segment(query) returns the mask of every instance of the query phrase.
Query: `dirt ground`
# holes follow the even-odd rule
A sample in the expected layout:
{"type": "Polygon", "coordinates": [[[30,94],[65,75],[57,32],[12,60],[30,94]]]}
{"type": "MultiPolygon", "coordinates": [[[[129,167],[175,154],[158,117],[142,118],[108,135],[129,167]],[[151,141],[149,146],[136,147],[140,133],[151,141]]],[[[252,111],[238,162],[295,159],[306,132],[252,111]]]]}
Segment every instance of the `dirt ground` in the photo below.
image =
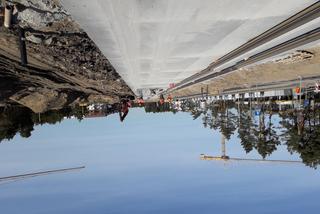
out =
{"type": "MultiPolygon", "coordinates": [[[[117,73],[110,63],[90,39],[69,16],[64,14],[64,11],[54,12],[56,20],[54,19],[38,28],[39,24],[34,20],[39,19],[39,21],[47,20],[53,13],[42,12],[40,8],[33,10],[29,8],[25,9],[25,5],[20,5],[21,14],[28,12],[26,17],[35,16],[32,20],[23,20],[23,16],[19,22],[26,30],[26,38],[28,61],[28,67],[23,67],[20,63],[20,55],[18,39],[18,24],[15,24],[10,30],[0,25],[0,105],[6,105],[12,103],[18,103],[30,108],[35,112],[43,112],[52,109],[60,109],[67,105],[71,105],[82,102],[100,102],[115,103],[119,101],[120,97],[129,96],[134,96],[131,90],[117,73]]],[[[55,5],[50,1],[46,6],[57,10],[55,5]]]]}
{"type": "Polygon", "coordinates": [[[171,94],[176,97],[192,95],[200,93],[202,87],[205,91],[208,85],[209,94],[214,95],[218,95],[226,91],[250,88],[252,88],[258,85],[268,84],[286,81],[291,81],[299,79],[299,75],[303,78],[320,77],[320,46],[301,51],[295,51],[281,59],[257,65],[245,67],[235,71],[215,78],[205,82],[172,92],[171,94]]]}

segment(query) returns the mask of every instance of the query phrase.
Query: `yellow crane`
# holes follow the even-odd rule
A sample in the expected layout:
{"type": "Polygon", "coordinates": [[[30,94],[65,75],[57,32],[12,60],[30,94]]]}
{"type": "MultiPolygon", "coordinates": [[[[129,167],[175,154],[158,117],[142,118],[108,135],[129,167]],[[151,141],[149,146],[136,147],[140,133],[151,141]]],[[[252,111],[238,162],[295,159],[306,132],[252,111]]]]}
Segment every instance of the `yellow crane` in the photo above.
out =
{"type": "Polygon", "coordinates": [[[216,161],[226,161],[224,162],[233,161],[240,161],[259,162],[263,162],[280,163],[302,163],[301,161],[285,160],[274,160],[258,159],[240,158],[230,158],[230,157],[226,155],[226,146],[225,137],[221,132],[221,156],[212,156],[204,154],[201,154],[200,157],[201,160],[216,161]]]}
{"type": "Polygon", "coordinates": [[[66,168],[51,170],[34,172],[30,173],[14,175],[4,177],[0,177],[0,184],[7,183],[7,182],[11,182],[19,180],[41,176],[53,174],[60,173],[65,173],[75,171],[77,171],[85,168],[85,166],[79,166],[81,167],[66,168]]]}

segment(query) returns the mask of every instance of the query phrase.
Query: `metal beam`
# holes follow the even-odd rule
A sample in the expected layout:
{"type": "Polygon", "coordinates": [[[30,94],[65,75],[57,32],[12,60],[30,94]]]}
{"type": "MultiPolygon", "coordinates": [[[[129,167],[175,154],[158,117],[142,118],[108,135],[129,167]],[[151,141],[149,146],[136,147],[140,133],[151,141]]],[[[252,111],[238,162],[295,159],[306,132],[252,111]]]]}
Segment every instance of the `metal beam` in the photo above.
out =
{"type": "Polygon", "coordinates": [[[320,0],[314,4],[294,15],[263,33],[244,44],[220,58],[209,66],[209,67],[202,71],[183,80],[177,84],[177,87],[181,86],[200,77],[207,75],[215,68],[232,60],[274,39],[280,36],[313,20],[320,17],[320,0]]]}
{"type": "Polygon", "coordinates": [[[81,167],[68,168],[62,169],[53,170],[43,171],[31,173],[16,175],[12,176],[0,177],[0,182],[9,181],[11,180],[24,179],[28,178],[33,177],[39,176],[52,174],[57,173],[61,173],[73,171],[77,170],[81,170],[81,169],[85,168],[85,166],[81,166],[81,167]]]}
{"type": "Polygon", "coordinates": [[[176,90],[184,88],[216,77],[222,75],[232,72],[241,68],[255,63],[271,57],[282,53],[310,43],[316,41],[320,39],[320,28],[317,28],[297,37],[285,42],[266,50],[254,55],[250,57],[246,60],[242,60],[238,62],[234,65],[224,69],[218,72],[210,74],[200,77],[200,78],[180,86],[179,85],[173,90],[176,90]]]}

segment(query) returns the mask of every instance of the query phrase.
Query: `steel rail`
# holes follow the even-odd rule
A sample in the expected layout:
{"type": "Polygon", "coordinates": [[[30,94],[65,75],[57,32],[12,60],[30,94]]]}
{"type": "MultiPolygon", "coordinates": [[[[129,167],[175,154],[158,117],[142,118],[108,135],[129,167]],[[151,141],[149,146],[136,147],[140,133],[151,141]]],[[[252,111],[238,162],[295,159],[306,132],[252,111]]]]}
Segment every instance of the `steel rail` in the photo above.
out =
{"type": "Polygon", "coordinates": [[[312,42],[316,41],[320,39],[320,28],[317,28],[313,30],[292,39],[261,52],[252,56],[245,60],[242,60],[238,62],[234,65],[224,69],[218,72],[210,74],[207,75],[188,83],[181,86],[177,86],[175,89],[177,90],[208,80],[218,76],[226,74],[239,69],[245,66],[247,66],[263,60],[282,53],[312,42]]]}
{"type": "Polygon", "coordinates": [[[320,1],[319,1],[308,7],[280,23],[268,30],[256,37],[250,40],[244,44],[225,55],[220,58],[216,61],[210,65],[206,69],[183,80],[179,83],[177,85],[174,89],[197,78],[207,74],[213,69],[246,53],[247,52],[252,50],[274,39],[279,37],[284,34],[309,22],[315,19],[320,17],[320,1]]]}

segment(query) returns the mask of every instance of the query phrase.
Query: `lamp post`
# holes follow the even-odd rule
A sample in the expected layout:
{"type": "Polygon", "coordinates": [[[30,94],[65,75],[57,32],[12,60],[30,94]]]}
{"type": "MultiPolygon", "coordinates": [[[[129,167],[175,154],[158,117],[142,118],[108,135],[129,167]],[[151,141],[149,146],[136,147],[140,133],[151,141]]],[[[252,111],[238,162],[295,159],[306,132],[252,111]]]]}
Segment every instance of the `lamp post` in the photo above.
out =
{"type": "Polygon", "coordinates": [[[25,30],[21,27],[19,25],[19,42],[20,54],[21,62],[22,66],[27,66],[28,63],[27,58],[26,41],[25,34],[25,30]]]}
{"type": "Polygon", "coordinates": [[[301,89],[302,85],[302,77],[300,76],[298,76],[299,80],[299,90],[300,88],[299,93],[299,111],[301,108],[301,99],[302,87],[301,89]]]}
{"type": "Polygon", "coordinates": [[[222,158],[226,157],[226,152],[225,141],[225,137],[223,133],[221,133],[221,156],[222,158]]]}

